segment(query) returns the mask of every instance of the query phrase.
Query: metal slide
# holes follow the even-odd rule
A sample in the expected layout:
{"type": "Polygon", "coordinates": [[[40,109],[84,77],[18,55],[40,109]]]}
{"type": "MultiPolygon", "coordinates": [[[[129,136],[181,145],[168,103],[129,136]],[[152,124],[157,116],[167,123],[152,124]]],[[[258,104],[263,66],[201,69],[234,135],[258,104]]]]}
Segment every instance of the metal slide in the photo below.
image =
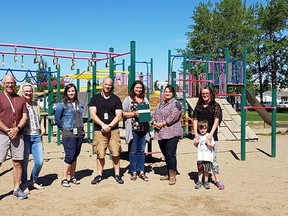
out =
{"type": "MultiPolygon", "coordinates": [[[[259,115],[267,124],[271,126],[272,124],[272,119],[268,112],[266,111],[268,110],[262,109],[255,109],[255,110],[259,115]]],[[[262,106],[262,105],[248,89],[246,89],[246,97],[251,106],[255,107],[259,107],[262,106]]]]}

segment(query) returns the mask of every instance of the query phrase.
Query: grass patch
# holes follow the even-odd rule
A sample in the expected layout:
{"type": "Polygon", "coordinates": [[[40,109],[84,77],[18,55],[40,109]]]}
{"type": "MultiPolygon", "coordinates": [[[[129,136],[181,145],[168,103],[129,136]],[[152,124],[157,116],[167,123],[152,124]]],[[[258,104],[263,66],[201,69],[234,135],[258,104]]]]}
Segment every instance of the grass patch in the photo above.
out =
{"type": "MultiPolygon", "coordinates": [[[[256,111],[247,111],[246,114],[246,121],[263,121],[263,120],[260,116],[256,111]]],[[[276,121],[286,121],[284,122],[288,121],[288,113],[276,113],[276,121]]],[[[238,113],[241,117],[241,112],[239,112],[238,113]]],[[[270,115],[271,117],[271,113],[269,113],[270,115]]]]}

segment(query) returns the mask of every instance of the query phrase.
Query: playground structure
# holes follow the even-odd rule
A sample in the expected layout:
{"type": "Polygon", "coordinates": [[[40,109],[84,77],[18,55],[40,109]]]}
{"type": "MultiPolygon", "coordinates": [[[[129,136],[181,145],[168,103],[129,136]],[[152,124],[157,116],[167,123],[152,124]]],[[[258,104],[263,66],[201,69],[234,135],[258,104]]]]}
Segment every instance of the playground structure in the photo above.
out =
{"type": "Polygon", "coordinates": [[[196,98],[197,94],[203,85],[208,85],[211,87],[215,87],[219,90],[216,94],[217,99],[216,100],[221,106],[223,113],[223,123],[220,124],[220,131],[219,138],[230,140],[241,140],[241,160],[246,160],[246,140],[255,140],[259,139],[256,135],[246,123],[246,111],[249,109],[255,109],[265,122],[271,125],[271,156],[276,158],[276,85],[273,85],[272,90],[272,107],[266,107],[262,106],[246,87],[246,47],[245,45],[243,59],[237,60],[229,58],[228,49],[225,52],[225,60],[214,61],[210,60],[210,56],[199,56],[177,55],[172,55],[170,49],[168,52],[168,79],[170,84],[172,84],[177,91],[177,96],[183,100],[184,119],[183,128],[185,132],[184,136],[192,132],[191,128],[192,124],[191,120],[191,116],[186,117],[187,104],[190,108],[188,115],[195,108],[198,98],[196,98]],[[228,97],[232,97],[239,101],[239,96],[241,99],[241,118],[226,99],[228,97]],[[183,71],[177,75],[173,70],[173,61],[177,58],[181,58],[183,59],[182,63],[183,71]],[[272,109],[272,116],[271,118],[266,109],[272,109]],[[233,88],[236,92],[230,93],[229,89],[233,88]],[[246,101],[247,99],[251,106],[246,106],[246,101]],[[199,72],[194,69],[200,66],[199,72]]]}
{"type": "MultiPolygon", "coordinates": [[[[76,61],[88,61],[87,71],[91,71],[92,79],[87,80],[87,92],[88,98],[97,93],[97,73],[96,64],[99,62],[104,61],[109,64],[108,76],[114,79],[114,60],[118,57],[124,56],[130,54],[130,74],[128,82],[128,85],[132,85],[132,83],[135,79],[135,41],[130,41],[130,51],[128,52],[118,53],[114,52],[114,48],[109,48],[109,52],[92,50],[88,50],[70,49],[35,46],[16,44],[10,44],[0,43],[0,52],[2,55],[2,67],[6,65],[4,61],[9,62],[9,59],[4,57],[10,56],[14,56],[14,62],[17,62],[19,56],[21,56],[21,67],[24,68],[24,58],[34,57],[34,63],[38,65],[39,70],[17,70],[9,68],[1,68],[1,69],[7,72],[3,75],[11,74],[17,82],[21,82],[25,81],[29,78],[34,80],[33,84],[38,85],[43,85],[44,78],[38,81],[33,73],[44,73],[47,80],[48,90],[47,94],[48,96],[48,110],[47,114],[48,122],[48,141],[50,144],[53,133],[53,108],[52,104],[55,102],[53,95],[54,90],[53,89],[52,75],[55,74],[57,79],[56,90],[57,97],[56,98],[56,103],[61,100],[60,90],[61,78],[61,68],[59,63],[61,59],[70,59],[72,62],[71,70],[74,70],[76,65],[76,61]],[[56,71],[52,71],[51,67],[45,68],[45,63],[42,57],[52,58],[53,65],[56,67],[56,71]],[[24,78],[18,80],[15,72],[25,73],[24,78]]],[[[90,124],[88,124],[87,138],[90,140],[90,135],[91,131],[90,124]]],[[[57,139],[57,143],[60,144],[60,132],[58,128],[57,139]]],[[[77,88],[80,89],[80,82],[77,81],[77,88]]],[[[87,117],[89,122],[90,117],[88,112],[87,117]]],[[[79,73],[80,69],[77,69],[77,73],[79,73]]]]}
{"type": "MultiPolygon", "coordinates": [[[[48,143],[51,143],[51,138],[53,135],[54,118],[53,113],[53,103],[61,101],[61,92],[64,90],[60,88],[60,85],[76,80],[76,85],[79,92],[79,99],[85,104],[86,104],[83,116],[87,123],[87,138],[88,142],[93,141],[94,136],[91,137],[91,132],[94,126],[91,122],[88,106],[88,104],[92,96],[96,94],[99,89],[101,89],[100,82],[106,77],[110,77],[114,82],[114,88],[115,94],[122,94],[122,99],[128,95],[128,91],[136,78],[138,79],[142,78],[142,81],[146,84],[147,92],[147,97],[149,97],[149,93],[153,90],[153,59],[149,62],[144,61],[139,63],[145,63],[147,67],[146,73],[139,74],[136,75],[135,71],[136,67],[136,45],[135,41],[130,41],[130,52],[118,53],[114,52],[114,48],[109,48],[109,52],[101,51],[56,48],[37,46],[33,46],[17,44],[8,44],[0,43],[0,51],[2,55],[2,67],[5,67],[6,63],[10,65],[12,61],[9,63],[9,59],[4,57],[14,55],[14,64],[18,61],[18,56],[21,56],[21,68],[24,68],[24,56],[27,60],[27,56],[34,57],[33,62],[38,65],[39,70],[31,70],[4,68],[0,69],[7,72],[3,75],[11,74],[17,82],[27,81],[27,79],[31,79],[33,85],[41,86],[47,86],[48,90],[44,92],[44,111],[42,114],[45,123],[48,118],[48,143]],[[61,78],[61,68],[59,63],[61,59],[68,59],[72,60],[71,71],[76,69],[76,61],[88,61],[88,67],[81,72],[78,68],[76,74],[70,74],[66,75],[61,78]],[[125,71],[125,61],[123,58],[121,63],[116,63],[115,59],[126,55],[130,55],[130,66],[128,66],[128,71],[125,71]],[[50,67],[45,67],[45,62],[42,57],[53,58],[51,59],[57,71],[52,71],[50,67]],[[106,62],[105,66],[110,68],[107,70],[101,70],[96,67],[98,62],[106,62]],[[87,87],[80,87],[80,80],[86,81],[87,87]],[[43,73],[42,79],[38,80],[35,73],[43,73]],[[22,79],[17,79],[16,71],[22,73],[22,79]],[[122,65],[122,71],[116,70],[117,65],[122,65]],[[46,99],[48,96],[48,112],[46,112],[46,99]],[[52,75],[56,75],[56,80],[52,80],[52,75]],[[54,101],[54,94],[57,94],[56,101],[54,101]],[[148,64],[150,67],[150,72],[149,69],[148,64]]],[[[60,145],[60,130],[57,128],[57,144],[60,145]]],[[[151,151],[151,140],[148,144],[148,151],[151,151]]]]}

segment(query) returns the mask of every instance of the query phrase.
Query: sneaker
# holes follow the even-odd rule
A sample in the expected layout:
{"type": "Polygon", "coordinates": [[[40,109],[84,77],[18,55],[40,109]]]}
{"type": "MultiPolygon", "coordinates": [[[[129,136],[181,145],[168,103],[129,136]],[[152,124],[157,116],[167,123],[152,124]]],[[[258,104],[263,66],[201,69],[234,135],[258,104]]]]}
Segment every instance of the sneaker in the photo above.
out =
{"type": "Polygon", "coordinates": [[[114,179],[115,179],[117,183],[122,184],[124,184],[124,182],[121,177],[122,176],[116,175],[115,175],[114,179]]]}
{"type": "Polygon", "coordinates": [[[198,189],[203,185],[201,181],[198,181],[195,185],[195,189],[198,189]]]}
{"type": "Polygon", "coordinates": [[[78,185],[80,184],[80,181],[78,180],[73,176],[70,180],[71,183],[78,185]]]}
{"type": "Polygon", "coordinates": [[[64,187],[70,187],[70,185],[67,179],[64,179],[61,181],[61,185],[64,187]]]}
{"type": "Polygon", "coordinates": [[[91,182],[91,184],[97,184],[101,182],[102,180],[102,176],[101,175],[97,175],[91,182]]]}
{"type": "Polygon", "coordinates": [[[210,189],[210,186],[208,181],[204,181],[204,188],[206,189],[210,189]]]}
{"type": "Polygon", "coordinates": [[[225,188],[224,184],[219,181],[218,180],[215,184],[219,190],[223,190],[225,188]]]}
{"type": "Polygon", "coordinates": [[[15,189],[13,192],[13,196],[17,198],[22,200],[28,198],[26,194],[19,188],[15,189]]]}

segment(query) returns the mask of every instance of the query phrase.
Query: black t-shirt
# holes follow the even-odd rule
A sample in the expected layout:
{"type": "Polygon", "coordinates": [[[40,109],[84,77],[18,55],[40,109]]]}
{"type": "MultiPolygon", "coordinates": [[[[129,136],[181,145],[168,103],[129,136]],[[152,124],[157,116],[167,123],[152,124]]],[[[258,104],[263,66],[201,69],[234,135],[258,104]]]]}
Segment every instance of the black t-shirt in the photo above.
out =
{"type": "MultiPolygon", "coordinates": [[[[91,98],[89,107],[96,107],[97,111],[96,115],[98,116],[100,120],[106,124],[109,124],[115,118],[116,114],[116,110],[122,110],[122,105],[121,101],[119,97],[113,94],[112,93],[108,99],[106,99],[99,93],[91,98]],[[108,115],[108,119],[105,119],[104,116],[106,112],[108,115]]],[[[94,124],[95,128],[95,131],[99,131],[101,130],[101,126],[96,124],[94,124]]],[[[112,128],[110,129],[113,130],[118,128],[118,124],[112,128]]]]}
{"type": "MultiPolygon", "coordinates": [[[[215,103],[216,104],[205,107],[202,105],[196,106],[195,111],[194,109],[193,116],[191,116],[199,121],[203,120],[207,120],[209,125],[208,124],[208,128],[207,132],[209,133],[212,129],[215,119],[215,118],[219,118],[219,125],[222,120],[222,112],[221,108],[219,104],[215,102],[215,103]]],[[[218,131],[218,127],[217,127],[213,135],[214,140],[217,141],[218,141],[218,137],[217,135],[218,131]]]]}

